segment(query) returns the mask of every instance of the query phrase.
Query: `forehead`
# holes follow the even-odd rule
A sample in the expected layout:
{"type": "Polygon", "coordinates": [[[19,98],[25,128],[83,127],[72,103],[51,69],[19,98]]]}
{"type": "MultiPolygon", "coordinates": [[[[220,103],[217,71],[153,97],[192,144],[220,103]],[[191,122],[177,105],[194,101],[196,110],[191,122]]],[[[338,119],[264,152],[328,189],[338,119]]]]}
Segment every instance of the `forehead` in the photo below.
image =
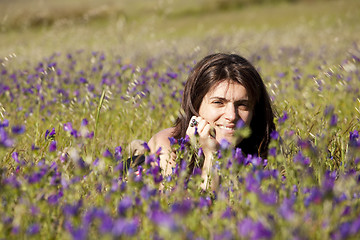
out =
{"type": "Polygon", "coordinates": [[[210,88],[209,92],[205,95],[205,98],[224,98],[230,100],[239,100],[248,99],[248,95],[245,87],[239,83],[231,80],[224,80],[216,84],[210,88]]]}

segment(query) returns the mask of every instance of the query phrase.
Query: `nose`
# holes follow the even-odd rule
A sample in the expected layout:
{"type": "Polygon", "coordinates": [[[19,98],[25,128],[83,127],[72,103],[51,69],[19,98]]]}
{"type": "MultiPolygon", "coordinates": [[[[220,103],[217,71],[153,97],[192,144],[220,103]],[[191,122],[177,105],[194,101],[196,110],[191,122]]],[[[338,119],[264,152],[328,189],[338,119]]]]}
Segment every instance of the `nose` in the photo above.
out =
{"type": "Polygon", "coordinates": [[[226,120],[228,120],[230,122],[234,122],[237,118],[237,114],[235,106],[231,103],[228,103],[226,106],[224,114],[226,120]]]}

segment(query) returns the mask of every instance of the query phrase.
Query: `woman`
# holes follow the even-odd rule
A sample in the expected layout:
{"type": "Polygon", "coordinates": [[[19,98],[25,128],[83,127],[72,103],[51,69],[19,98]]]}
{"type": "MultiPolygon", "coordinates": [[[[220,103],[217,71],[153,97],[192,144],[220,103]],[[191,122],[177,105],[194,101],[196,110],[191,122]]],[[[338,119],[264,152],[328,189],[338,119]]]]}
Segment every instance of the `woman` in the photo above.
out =
{"type": "Polygon", "coordinates": [[[275,130],[274,117],[269,97],[264,84],[258,72],[246,59],[238,55],[218,53],[210,55],[198,62],[188,77],[185,87],[181,106],[183,113],[177,120],[174,127],[162,130],[153,136],[148,143],[151,152],[156,152],[161,146],[160,165],[165,175],[169,175],[176,164],[174,160],[176,156],[172,150],[169,138],[179,139],[188,136],[193,139],[196,131],[199,137],[198,143],[202,148],[205,158],[202,168],[202,176],[205,181],[202,187],[206,189],[212,161],[212,157],[223,139],[242,149],[243,153],[266,157],[270,140],[270,133],[275,130]],[[234,134],[240,120],[252,130],[249,138],[236,138],[234,134]]]}

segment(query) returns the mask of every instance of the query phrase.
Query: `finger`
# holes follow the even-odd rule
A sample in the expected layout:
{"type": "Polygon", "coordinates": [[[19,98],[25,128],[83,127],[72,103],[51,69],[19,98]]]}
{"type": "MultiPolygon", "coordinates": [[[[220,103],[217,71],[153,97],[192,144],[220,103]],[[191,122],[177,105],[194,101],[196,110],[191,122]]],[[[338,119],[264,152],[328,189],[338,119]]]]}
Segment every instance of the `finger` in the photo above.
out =
{"type": "Polygon", "coordinates": [[[203,131],[204,128],[208,123],[206,120],[200,117],[201,118],[196,119],[198,120],[197,130],[199,134],[203,131]]]}
{"type": "Polygon", "coordinates": [[[206,125],[200,135],[200,143],[203,148],[203,150],[205,154],[209,153],[213,153],[216,149],[216,139],[212,137],[210,133],[211,133],[212,126],[210,124],[206,124],[206,125]]]}
{"type": "Polygon", "coordinates": [[[192,116],[192,118],[190,120],[186,133],[189,137],[192,137],[195,133],[195,127],[198,123],[197,118],[196,116],[192,116]]]}
{"type": "Polygon", "coordinates": [[[197,126],[199,121],[197,117],[196,116],[192,116],[192,118],[190,120],[189,125],[190,127],[194,127],[197,126]]]}
{"type": "Polygon", "coordinates": [[[206,138],[210,137],[210,133],[211,125],[208,123],[204,124],[204,128],[203,126],[201,133],[199,130],[199,133],[200,137],[205,138],[206,138]]]}

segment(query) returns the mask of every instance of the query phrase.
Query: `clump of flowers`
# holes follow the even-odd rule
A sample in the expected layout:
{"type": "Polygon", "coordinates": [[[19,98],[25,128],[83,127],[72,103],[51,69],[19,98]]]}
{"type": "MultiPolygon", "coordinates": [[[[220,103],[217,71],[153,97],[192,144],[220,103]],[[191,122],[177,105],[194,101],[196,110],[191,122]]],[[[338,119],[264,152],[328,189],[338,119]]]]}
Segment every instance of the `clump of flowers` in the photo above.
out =
{"type": "MultiPolygon", "coordinates": [[[[165,67],[163,59],[150,59],[142,66],[102,52],[80,51],[54,54],[33,65],[29,64],[15,68],[1,66],[0,101],[9,110],[0,121],[0,217],[0,238],[12,238],[95,239],[100,238],[209,239],[307,239],[326,238],[333,239],[358,238],[360,234],[360,211],[358,205],[360,194],[360,144],[358,117],[353,109],[354,102],[358,102],[359,80],[359,62],[356,56],[344,60],[341,66],[328,72],[325,65],[314,67],[306,59],[313,59],[313,53],[301,53],[304,62],[295,62],[294,68],[285,73],[274,59],[282,59],[286,54],[294,60],[299,52],[284,48],[274,57],[264,48],[252,53],[257,64],[274,66],[274,70],[265,76],[275,106],[279,113],[276,122],[277,130],[271,133],[268,159],[263,159],[255,155],[244,155],[241,149],[233,149],[228,142],[222,141],[211,172],[220,178],[216,189],[201,190],[201,169],[199,164],[189,173],[189,160],[194,155],[201,161],[203,153],[201,148],[189,148],[188,139],[168,139],[176,153],[176,165],[171,176],[164,176],[159,165],[159,151],[151,154],[146,142],[142,145],[146,150],[144,163],[135,167],[127,160],[132,154],[127,145],[135,138],[149,138],[149,131],[170,125],[177,116],[184,82],[195,58],[177,56],[185,63],[165,67]],[[333,103],[326,96],[337,98],[333,103]],[[341,107],[346,105],[351,111],[341,107]]],[[[245,137],[250,134],[250,129],[244,128],[240,134],[245,137]]],[[[244,123],[239,120],[237,127],[242,128],[244,123]]]]}

